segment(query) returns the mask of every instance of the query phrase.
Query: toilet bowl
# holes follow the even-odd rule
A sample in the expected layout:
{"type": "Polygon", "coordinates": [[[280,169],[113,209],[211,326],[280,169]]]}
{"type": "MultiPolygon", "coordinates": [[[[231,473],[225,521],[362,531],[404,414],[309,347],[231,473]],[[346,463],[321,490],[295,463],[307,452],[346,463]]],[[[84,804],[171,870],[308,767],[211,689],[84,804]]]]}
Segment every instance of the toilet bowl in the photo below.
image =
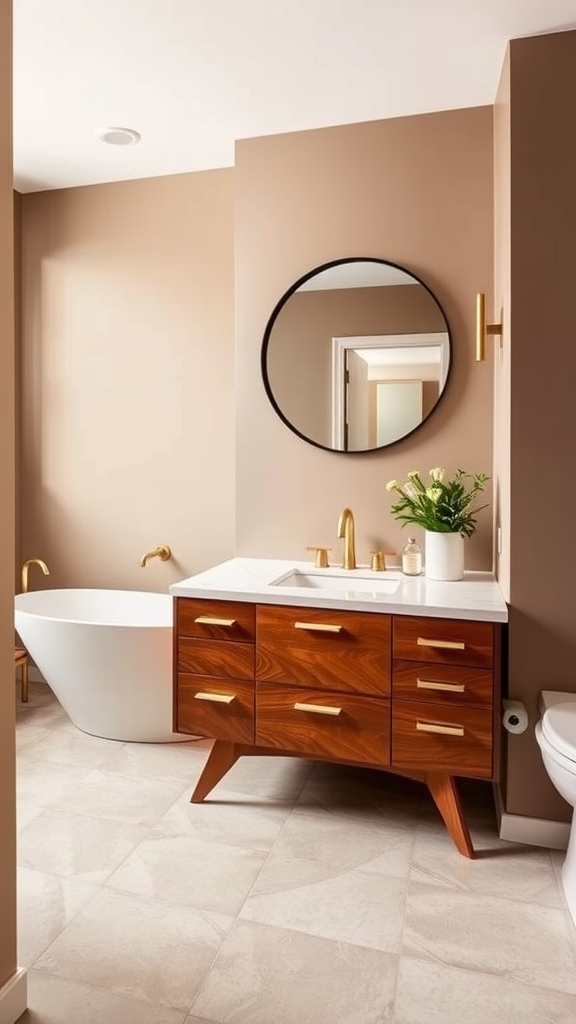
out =
{"type": "MultiPolygon", "coordinates": [[[[572,808],[576,808],[576,695],[555,691],[542,691],[540,699],[540,708],[541,716],[536,726],[535,733],[542,755],[544,765],[552,783],[560,794],[572,808]]],[[[562,869],[562,884],[572,918],[576,925],[576,815],[573,814],[566,857],[562,869]]]]}

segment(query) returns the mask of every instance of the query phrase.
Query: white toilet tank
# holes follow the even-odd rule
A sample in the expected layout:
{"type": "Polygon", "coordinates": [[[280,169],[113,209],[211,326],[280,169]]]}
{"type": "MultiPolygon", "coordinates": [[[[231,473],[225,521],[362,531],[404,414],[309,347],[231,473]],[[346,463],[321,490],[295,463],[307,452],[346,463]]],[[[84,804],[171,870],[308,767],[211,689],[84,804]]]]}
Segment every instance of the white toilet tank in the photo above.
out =
{"type": "Polygon", "coordinates": [[[546,710],[558,703],[567,703],[576,702],[576,693],[551,690],[543,690],[540,695],[539,706],[540,715],[544,714],[546,710]]]}

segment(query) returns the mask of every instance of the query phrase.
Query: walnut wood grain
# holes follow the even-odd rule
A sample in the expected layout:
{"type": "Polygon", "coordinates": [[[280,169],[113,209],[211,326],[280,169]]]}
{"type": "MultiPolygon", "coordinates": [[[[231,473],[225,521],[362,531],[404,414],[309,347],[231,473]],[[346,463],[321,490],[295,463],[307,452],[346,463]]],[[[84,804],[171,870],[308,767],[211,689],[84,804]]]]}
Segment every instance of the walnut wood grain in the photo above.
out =
{"type": "Polygon", "coordinates": [[[236,602],[197,598],[176,598],[176,628],[179,636],[196,637],[241,642],[255,642],[255,606],[247,602],[236,602]],[[230,626],[221,626],[204,622],[196,622],[197,618],[209,617],[234,620],[234,624],[230,626]]]}
{"type": "Polygon", "coordinates": [[[325,758],[382,766],[390,763],[390,706],[388,701],[341,693],[294,688],[258,683],[257,687],[255,741],[259,745],[283,748],[325,758]],[[340,709],[338,715],[324,714],[313,709],[313,708],[340,709]]]}
{"type": "Polygon", "coordinates": [[[414,660],[437,664],[470,666],[481,668],[491,668],[493,663],[494,633],[494,625],[490,623],[414,616],[395,616],[393,624],[393,637],[392,642],[394,659],[414,660]],[[462,644],[462,648],[448,648],[429,646],[430,642],[462,644]]]}
{"type": "Polygon", "coordinates": [[[255,651],[253,645],[244,643],[215,641],[189,638],[185,637],[179,640],[178,649],[178,671],[196,674],[221,676],[237,679],[254,680],[255,651]]]}
{"type": "Polygon", "coordinates": [[[414,661],[404,661],[394,660],[393,665],[393,676],[392,691],[395,698],[448,704],[492,707],[493,698],[493,673],[488,669],[480,669],[463,666],[444,665],[414,661]]]}
{"type": "Polygon", "coordinates": [[[492,778],[492,710],[418,702],[395,700],[393,701],[392,764],[398,767],[408,767],[444,773],[482,778],[492,778]],[[440,732],[424,731],[418,728],[418,723],[423,727],[446,729],[462,729],[462,735],[452,735],[440,732]]]}
{"type": "Polygon", "coordinates": [[[350,691],[363,694],[389,696],[391,674],[390,617],[386,615],[318,609],[285,608],[274,606],[257,606],[257,649],[256,680],[326,689],[350,691]],[[295,628],[295,623],[304,621],[313,624],[341,626],[340,633],[328,633],[295,628]]]}
{"type": "Polygon", "coordinates": [[[231,679],[225,679],[209,676],[195,676],[179,673],[177,685],[177,710],[176,727],[178,732],[217,738],[250,744],[254,742],[254,684],[231,679]],[[227,697],[232,696],[233,700],[229,703],[213,702],[195,697],[199,693],[211,693],[227,697]]]}

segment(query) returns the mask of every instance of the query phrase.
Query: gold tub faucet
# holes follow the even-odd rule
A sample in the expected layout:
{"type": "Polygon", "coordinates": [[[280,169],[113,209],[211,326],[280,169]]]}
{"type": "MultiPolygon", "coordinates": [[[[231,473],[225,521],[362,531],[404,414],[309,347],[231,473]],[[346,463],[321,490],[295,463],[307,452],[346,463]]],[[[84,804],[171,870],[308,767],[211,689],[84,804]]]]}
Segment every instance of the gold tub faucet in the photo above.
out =
{"type": "Polygon", "coordinates": [[[31,565],[36,564],[40,567],[44,575],[49,576],[50,572],[45,562],[38,558],[30,558],[23,563],[21,575],[21,588],[23,593],[26,593],[28,589],[28,572],[31,565]]]}
{"type": "Polygon", "coordinates": [[[355,540],[355,530],[354,517],[351,509],[347,507],[340,514],[338,522],[338,537],[344,539],[344,548],[343,569],[356,569],[355,540]]]}
{"type": "Polygon", "coordinates": [[[140,567],[145,567],[148,561],[156,557],[165,562],[171,558],[171,550],[168,545],[159,545],[157,548],[144,554],[140,562],[140,567]]]}

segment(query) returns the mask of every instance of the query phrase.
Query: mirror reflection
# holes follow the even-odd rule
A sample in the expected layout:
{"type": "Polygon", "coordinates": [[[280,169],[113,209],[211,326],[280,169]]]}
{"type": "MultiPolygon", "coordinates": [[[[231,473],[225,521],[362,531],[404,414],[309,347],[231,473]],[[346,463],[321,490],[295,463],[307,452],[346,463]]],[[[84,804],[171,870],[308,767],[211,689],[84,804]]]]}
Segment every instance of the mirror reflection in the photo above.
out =
{"type": "Polygon", "coordinates": [[[267,325],[262,348],[262,373],[267,394],[278,415],[300,437],[319,447],[334,451],[357,452],[374,450],[396,442],[416,430],[436,407],[446,386],[450,364],[450,334],[447,320],[437,299],[423,281],[399,266],[380,259],[355,257],[324,264],[297,281],[278,302],[267,325]]]}

